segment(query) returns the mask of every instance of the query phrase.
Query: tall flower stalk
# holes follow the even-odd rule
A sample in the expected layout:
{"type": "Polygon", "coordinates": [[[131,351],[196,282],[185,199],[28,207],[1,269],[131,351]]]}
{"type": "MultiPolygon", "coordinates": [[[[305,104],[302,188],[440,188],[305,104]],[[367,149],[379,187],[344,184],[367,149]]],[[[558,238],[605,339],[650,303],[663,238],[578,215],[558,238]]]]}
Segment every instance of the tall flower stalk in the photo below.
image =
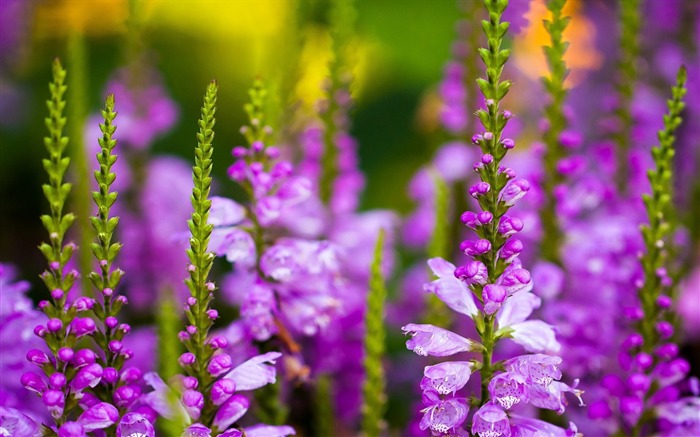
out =
{"type": "Polygon", "coordinates": [[[384,306],[387,296],[387,292],[382,273],[382,259],[384,235],[384,231],[380,230],[375,247],[374,258],[372,262],[367,307],[367,314],[365,318],[364,360],[365,380],[363,385],[362,432],[365,437],[379,437],[384,426],[383,417],[386,404],[385,379],[383,368],[383,359],[385,347],[384,306]]]}
{"type": "Polygon", "coordinates": [[[481,212],[466,211],[461,217],[463,223],[475,231],[479,239],[462,241],[460,248],[471,260],[458,268],[441,258],[433,258],[427,261],[437,279],[425,285],[425,290],[435,294],[453,310],[472,319],[481,341],[476,341],[430,324],[408,324],[401,329],[412,337],[406,346],[419,355],[448,356],[464,352],[481,353],[481,360],[449,361],[426,367],[420,386],[423,391],[422,399],[425,406],[420,424],[421,429],[430,429],[434,435],[460,434],[471,405],[479,408],[473,415],[471,432],[482,437],[508,436],[529,430],[566,432],[543,421],[518,416],[509,412],[514,405],[529,403],[536,407],[562,412],[565,408],[564,392],[572,392],[579,397],[580,391],[559,381],[561,358],[553,355],[561,349],[555,338],[553,327],[539,320],[527,320],[535,308],[540,307],[541,299],[530,292],[532,285],[529,272],[522,268],[518,257],[523,248],[521,241],[510,237],[522,229],[522,221],[504,214],[529,190],[528,182],[515,178],[515,171],[500,165],[508,150],[514,147],[513,140],[502,138],[502,132],[512,114],[499,106],[511,86],[511,81],[501,81],[501,74],[510,50],[500,48],[510,23],[501,22],[501,17],[508,4],[508,0],[484,0],[489,18],[481,22],[489,44],[478,51],[486,66],[486,79],[478,79],[478,85],[485,97],[486,107],[475,112],[486,131],[473,137],[473,142],[480,147],[483,155],[473,168],[482,180],[468,190],[481,206],[481,212]],[[531,353],[495,362],[493,356],[496,344],[504,338],[510,338],[531,353]],[[459,392],[468,382],[473,371],[481,374],[481,389],[479,395],[466,398],[459,392]]]}
{"type": "Polygon", "coordinates": [[[542,243],[542,256],[545,260],[561,265],[561,256],[559,252],[563,238],[563,233],[557,216],[555,190],[564,180],[563,176],[557,167],[561,160],[567,156],[567,150],[562,144],[560,137],[567,127],[567,122],[564,110],[564,104],[567,93],[565,86],[565,80],[569,72],[564,61],[564,56],[569,44],[563,41],[563,34],[571,18],[563,16],[563,9],[566,4],[566,0],[551,0],[547,2],[547,7],[551,14],[551,20],[544,20],[544,26],[550,38],[550,45],[544,47],[545,56],[550,70],[549,76],[542,77],[542,81],[550,99],[544,110],[547,125],[543,138],[546,147],[543,159],[544,174],[543,183],[545,202],[540,212],[543,234],[547,236],[542,243]]]}
{"type": "MultiPolygon", "coordinates": [[[[45,122],[50,135],[43,140],[50,156],[42,162],[49,176],[49,182],[42,187],[49,204],[51,213],[40,218],[49,233],[50,243],[42,243],[39,247],[49,263],[49,269],[42,274],[41,278],[49,289],[51,299],[41,301],[39,306],[49,319],[46,324],[36,326],[34,333],[45,341],[50,354],[38,349],[32,349],[27,354],[27,359],[43,370],[43,376],[31,371],[22,375],[21,382],[27,389],[39,395],[55,422],[54,426],[43,425],[41,435],[83,435],[87,432],[106,429],[108,435],[114,435],[114,428],[110,428],[121,417],[110,396],[96,397],[103,393],[97,386],[102,382],[109,384],[114,383],[118,376],[116,369],[107,366],[121,367],[121,363],[98,357],[90,348],[80,349],[79,345],[82,338],[93,335],[99,343],[102,335],[91,316],[84,315],[90,311],[100,312],[93,299],[82,296],[70,303],[68,296],[79,275],[75,270],[64,272],[76,247],[73,243],[63,244],[63,239],[76,217],[71,213],[64,214],[63,210],[72,185],[63,181],[71,159],[63,154],[68,144],[68,138],[62,135],[67,119],[62,115],[66,104],[64,100],[66,73],[57,59],[53,65],[53,81],[50,85],[51,98],[47,103],[49,115],[45,122]],[[78,406],[85,410],[79,414],[78,406]]],[[[115,197],[105,191],[112,204],[115,197]]],[[[116,253],[111,253],[103,258],[113,259],[116,253]]],[[[114,157],[107,155],[108,160],[112,162],[114,157]]],[[[109,226],[116,225],[116,219],[109,226]]]]}
{"type": "MultiPolygon", "coordinates": [[[[191,197],[193,212],[188,224],[190,231],[190,247],[187,252],[190,263],[188,267],[189,276],[186,280],[191,296],[187,303],[186,316],[192,327],[189,339],[184,342],[189,354],[193,357],[194,363],[187,363],[181,359],[189,375],[197,379],[199,387],[206,391],[212,382],[212,375],[206,371],[215,350],[207,345],[208,335],[217,311],[210,309],[215,285],[207,279],[216,255],[207,251],[213,227],[208,221],[211,204],[210,200],[212,160],[216,103],[218,87],[214,81],[207,88],[204,98],[199,125],[200,129],[197,135],[198,144],[195,150],[195,164],[193,168],[193,179],[194,185],[191,197]]],[[[204,410],[204,424],[211,419],[212,407],[209,403],[204,410]]],[[[208,402],[210,397],[205,396],[208,402]]]]}
{"type": "Polygon", "coordinates": [[[617,163],[616,182],[618,191],[624,195],[628,193],[630,170],[629,155],[632,142],[631,134],[634,121],[631,108],[637,77],[637,60],[640,50],[641,8],[641,0],[620,0],[618,4],[620,41],[619,54],[617,66],[616,90],[618,99],[615,114],[618,118],[619,125],[614,137],[616,145],[616,159],[617,163]]]}

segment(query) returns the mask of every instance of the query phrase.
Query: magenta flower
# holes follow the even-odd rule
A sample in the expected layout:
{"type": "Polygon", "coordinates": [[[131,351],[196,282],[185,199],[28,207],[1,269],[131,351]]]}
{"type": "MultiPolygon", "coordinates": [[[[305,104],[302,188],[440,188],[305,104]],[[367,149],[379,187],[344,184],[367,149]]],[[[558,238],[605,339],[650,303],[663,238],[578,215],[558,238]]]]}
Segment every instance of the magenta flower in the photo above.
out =
{"type": "Polygon", "coordinates": [[[474,415],[472,422],[472,433],[477,434],[481,437],[511,437],[511,431],[509,419],[505,412],[498,406],[492,403],[485,403],[474,415]]]}
{"type": "Polygon", "coordinates": [[[474,364],[470,362],[444,362],[439,364],[431,366],[426,366],[424,370],[424,376],[421,382],[420,386],[423,391],[432,390],[444,395],[454,393],[464,387],[469,380],[474,364]]]}
{"type": "Polygon", "coordinates": [[[474,350],[476,344],[472,341],[450,331],[427,324],[409,324],[402,327],[403,334],[408,334],[412,337],[406,343],[408,349],[414,351],[417,355],[446,356],[453,355],[460,352],[465,352],[474,350]]]}
{"type": "Polygon", "coordinates": [[[427,261],[429,266],[438,279],[424,285],[424,289],[435,294],[453,310],[462,314],[472,317],[479,312],[472,292],[463,281],[455,278],[455,266],[441,258],[433,258],[427,261]]]}

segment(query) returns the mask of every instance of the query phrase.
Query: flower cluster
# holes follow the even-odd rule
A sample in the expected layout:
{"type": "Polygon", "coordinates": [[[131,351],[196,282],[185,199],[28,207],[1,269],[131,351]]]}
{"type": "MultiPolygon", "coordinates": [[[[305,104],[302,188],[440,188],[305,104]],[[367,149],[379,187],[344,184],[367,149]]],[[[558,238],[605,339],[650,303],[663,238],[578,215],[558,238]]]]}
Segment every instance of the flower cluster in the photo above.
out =
{"type": "MultiPolygon", "coordinates": [[[[540,306],[540,298],[531,293],[533,286],[530,273],[522,267],[518,257],[523,249],[522,241],[512,237],[523,229],[523,221],[505,214],[529,189],[528,181],[517,179],[514,170],[499,165],[509,149],[514,148],[514,141],[500,136],[512,113],[498,108],[511,85],[509,81],[500,82],[500,74],[509,55],[509,51],[499,49],[509,23],[499,22],[508,2],[486,0],[485,4],[489,13],[489,21],[483,21],[483,27],[488,39],[488,48],[480,52],[488,71],[488,80],[479,79],[478,84],[485,97],[486,107],[476,112],[486,131],[473,137],[473,143],[479,146],[483,155],[473,168],[481,180],[469,188],[469,193],[478,203],[482,210],[477,213],[468,211],[461,215],[462,222],[476,233],[478,238],[463,241],[459,248],[470,260],[458,267],[440,258],[432,258],[428,263],[437,279],[424,287],[433,293],[455,311],[472,319],[481,342],[474,341],[452,332],[432,325],[408,324],[401,329],[412,337],[407,342],[407,348],[420,355],[448,356],[463,352],[481,352],[483,360],[453,361],[426,367],[421,385],[424,406],[420,429],[430,429],[434,435],[459,434],[468,415],[470,405],[479,406],[472,419],[471,432],[482,437],[520,435],[535,429],[541,432],[557,428],[550,424],[533,420],[511,421],[507,412],[515,406],[527,404],[563,413],[566,402],[563,395],[569,391],[580,397],[580,391],[559,381],[561,358],[547,354],[556,354],[561,348],[555,337],[553,327],[539,320],[528,320],[533,310],[540,306]],[[495,344],[503,338],[510,338],[532,353],[493,363],[495,344]],[[457,395],[476,370],[481,374],[481,396],[469,399],[457,395]]],[[[568,431],[559,429],[556,434],[563,435],[568,431]]]]}

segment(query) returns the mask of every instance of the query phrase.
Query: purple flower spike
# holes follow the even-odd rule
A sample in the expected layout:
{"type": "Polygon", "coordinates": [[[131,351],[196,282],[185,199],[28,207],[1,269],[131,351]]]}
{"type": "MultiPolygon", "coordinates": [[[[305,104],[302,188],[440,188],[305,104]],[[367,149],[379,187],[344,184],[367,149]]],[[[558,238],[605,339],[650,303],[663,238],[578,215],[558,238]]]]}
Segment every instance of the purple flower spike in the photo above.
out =
{"type": "Polygon", "coordinates": [[[424,376],[421,382],[420,386],[422,390],[434,390],[440,394],[446,395],[456,392],[466,385],[470,378],[473,367],[473,363],[467,362],[446,362],[431,366],[426,366],[424,370],[424,376]]]}
{"type": "Polygon", "coordinates": [[[509,239],[504,245],[499,252],[499,256],[504,262],[509,263],[513,261],[522,251],[524,248],[522,241],[515,239],[509,239]]]}
{"type": "Polygon", "coordinates": [[[474,349],[475,343],[450,331],[427,324],[409,324],[401,328],[405,334],[410,334],[412,338],[408,340],[406,344],[408,349],[414,351],[417,355],[447,356],[462,352],[470,351],[474,349]]]}
{"type": "Polygon", "coordinates": [[[509,420],[505,412],[498,406],[492,403],[487,403],[480,408],[474,415],[472,423],[472,433],[478,434],[481,437],[511,437],[511,430],[509,420]]]}
{"type": "Polygon", "coordinates": [[[117,437],[155,437],[155,431],[153,426],[145,416],[138,413],[132,412],[124,415],[119,423],[117,427],[117,437]]]}

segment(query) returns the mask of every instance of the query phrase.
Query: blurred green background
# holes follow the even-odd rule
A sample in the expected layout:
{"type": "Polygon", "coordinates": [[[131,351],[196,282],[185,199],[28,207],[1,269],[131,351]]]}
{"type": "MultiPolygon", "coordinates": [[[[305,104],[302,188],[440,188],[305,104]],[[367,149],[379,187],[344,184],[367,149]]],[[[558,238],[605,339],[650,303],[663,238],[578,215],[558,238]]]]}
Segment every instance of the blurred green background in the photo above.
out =
{"type": "MultiPolygon", "coordinates": [[[[319,96],[329,52],[327,1],[307,0],[300,6],[285,0],[177,1],[154,0],[139,2],[144,23],[142,40],[148,60],[162,75],[165,87],[181,109],[177,127],[154,143],[153,154],[176,154],[190,160],[195,142],[196,122],[203,92],[208,81],[215,77],[220,86],[215,162],[220,192],[226,193],[233,184],[226,183],[225,170],[231,162],[230,149],[242,141],[238,130],[243,121],[246,92],[256,75],[273,82],[284,76],[298,82],[293,96],[309,106],[319,96]]],[[[18,44],[2,52],[2,124],[0,132],[0,189],[2,198],[0,260],[19,265],[23,277],[34,278],[44,265],[36,246],[43,234],[38,217],[45,207],[40,188],[45,178],[41,168],[43,127],[51,60],[57,55],[66,63],[66,48],[70,33],[83,28],[87,43],[87,63],[86,94],[89,114],[101,108],[109,78],[126,62],[129,44],[127,28],[128,6],[126,0],[72,1],[45,1],[21,2],[21,11],[3,10],[3,21],[9,20],[10,11],[20,17],[18,44]]],[[[405,187],[413,172],[432,155],[424,124],[415,122],[427,91],[440,80],[444,63],[448,60],[459,12],[453,0],[356,0],[358,61],[352,131],[359,141],[361,165],[369,178],[362,207],[383,207],[407,211],[410,207],[405,187]]]]}

